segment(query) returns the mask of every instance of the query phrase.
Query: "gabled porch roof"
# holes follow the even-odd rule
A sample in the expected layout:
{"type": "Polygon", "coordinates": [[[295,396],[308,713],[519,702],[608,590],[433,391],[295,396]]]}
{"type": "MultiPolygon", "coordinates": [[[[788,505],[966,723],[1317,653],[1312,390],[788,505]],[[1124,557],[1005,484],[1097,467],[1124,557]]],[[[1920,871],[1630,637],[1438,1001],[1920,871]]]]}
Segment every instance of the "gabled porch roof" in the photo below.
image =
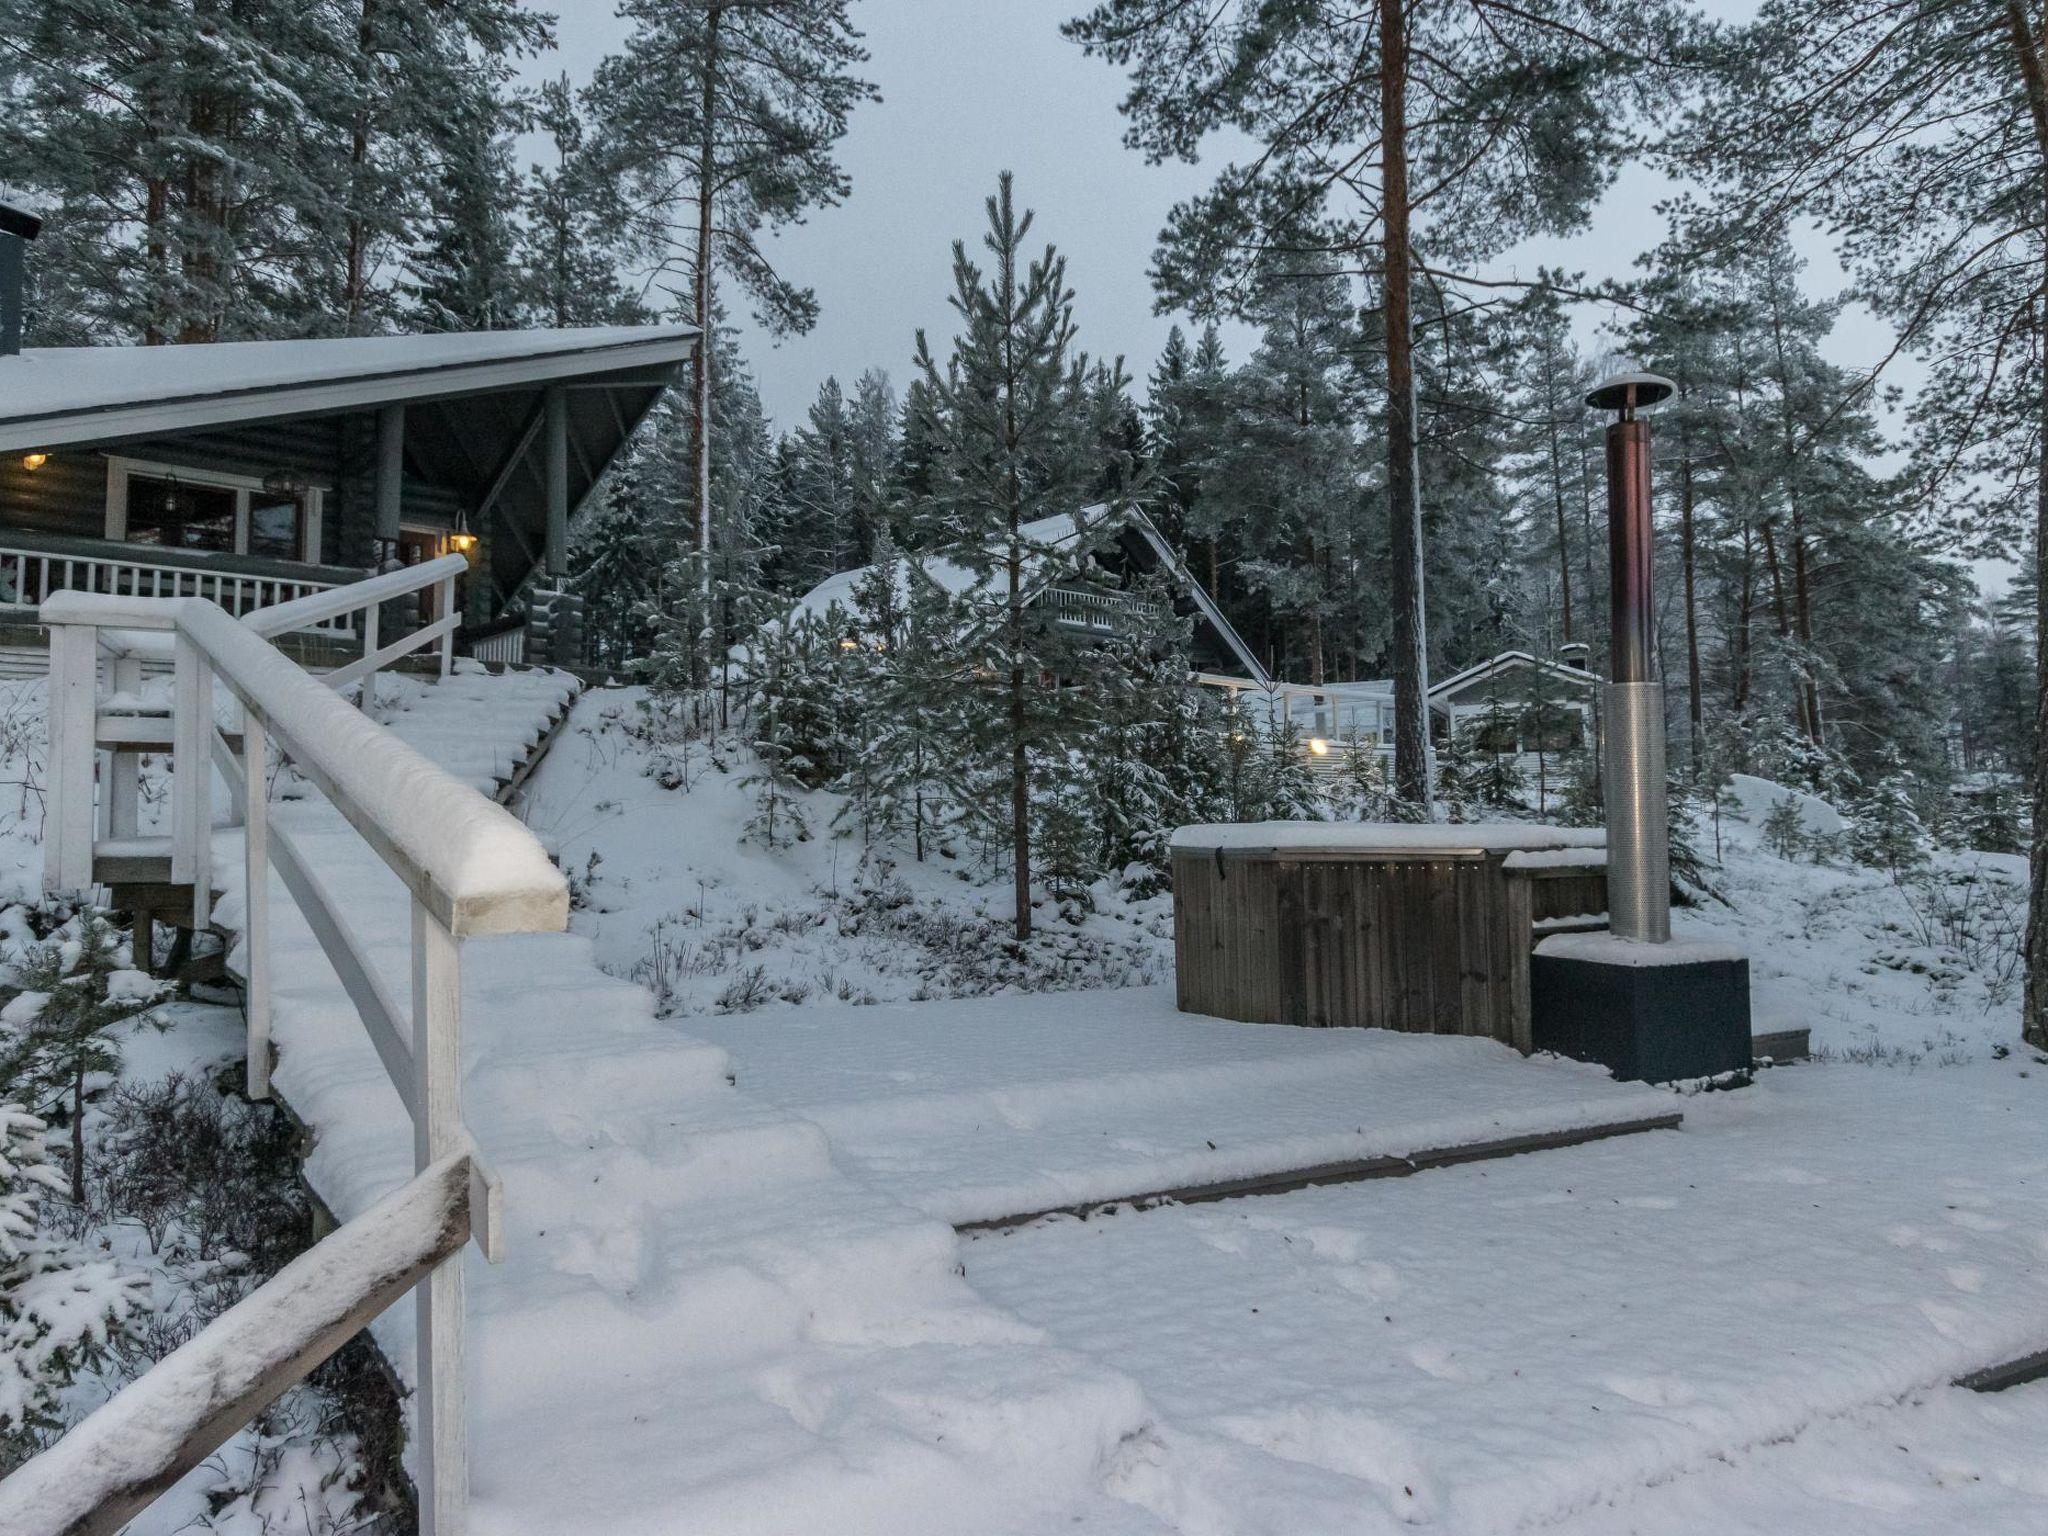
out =
{"type": "Polygon", "coordinates": [[[628,370],[659,370],[689,359],[696,328],[671,325],[238,342],[152,347],[33,348],[0,360],[0,453],[22,452],[121,438],[151,437],[228,423],[361,409],[396,402],[426,401],[628,370]]]}
{"type": "Polygon", "coordinates": [[[72,448],[105,448],[297,418],[361,416],[395,404],[405,406],[404,459],[408,476],[453,490],[470,514],[509,535],[490,542],[491,573],[500,592],[511,594],[543,556],[547,531],[546,490],[541,453],[546,395],[562,385],[567,409],[568,507],[577,508],[695,349],[695,327],[670,325],[242,342],[151,347],[42,348],[0,359],[0,456],[72,448]]]}

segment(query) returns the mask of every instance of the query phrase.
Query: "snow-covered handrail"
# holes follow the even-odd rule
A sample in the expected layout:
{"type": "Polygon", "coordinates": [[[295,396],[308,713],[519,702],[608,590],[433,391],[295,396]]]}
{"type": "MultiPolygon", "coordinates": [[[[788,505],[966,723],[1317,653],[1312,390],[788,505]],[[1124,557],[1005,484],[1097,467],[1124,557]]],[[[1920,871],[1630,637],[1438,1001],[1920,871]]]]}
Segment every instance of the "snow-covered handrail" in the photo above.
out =
{"type": "Polygon", "coordinates": [[[367,606],[405,596],[424,587],[463,576],[469,567],[466,555],[450,554],[413,566],[404,567],[340,587],[317,592],[252,612],[244,622],[259,634],[269,637],[321,625],[367,606]]]}
{"type": "Polygon", "coordinates": [[[470,1159],[460,1153],[440,1162],[313,1246],[0,1484],[0,1528],[14,1536],[112,1536],[291,1385],[305,1377],[366,1324],[462,1247],[485,1214],[474,1204],[470,1159]]]}
{"type": "MultiPolygon", "coordinates": [[[[261,719],[299,769],[317,785],[442,924],[458,937],[497,933],[560,931],[567,921],[567,884],[530,831],[500,806],[458,781],[352,707],[256,633],[253,626],[200,599],[140,600],[65,592],[44,603],[41,617],[48,626],[130,627],[155,619],[188,643],[246,708],[261,719]]],[[[60,889],[89,885],[90,878],[60,881],[60,889]]]]}
{"type": "MultiPolygon", "coordinates": [[[[198,598],[153,600],[68,592],[49,598],[40,613],[51,634],[46,886],[62,892],[95,885],[96,758],[103,746],[113,754],[104,799],[109,839],[133,839],[141,744],[161,751],[162,716],[133,712],[143,649],[169,639],[174,670],[168,733],[173,765],[169,881],[191,886],[195,929],[211,922],[211,835],[216,771],[225,779],[244,826],[244,967],[250,1096],[268,1096],[270,1056],[269,875],[274,864],[357,1009],[373,1046],[414,1123],[415,1174],[460,1154],[469,1173],[467,1223],[491,1260],[498,1258],[491,1211],[502,1197],[465,1131],[461,1102],[461,940],[479,934],[558,931],[567,926],[567,883],[529,831],[500,806],[446,773],[338,696],[335,677],[315,678],[274,646],[257,626],[198,598]],[[356,940],[349,921],[283,827],[270,826],[266,771],[272,739],[408,888],[411,908],[411,1009],[406,1017],[356,940]],[[239,751],[222,736],[215,717],[216,683],[225,685],[243,710],[239,751]],[[98,658],[109,650],[118,705],[101,714],[98,658]]],[[[466,1521],[468,1476],[462,1273],[459,1263],[431,1262],[418,1292],[418,1467],[422,1536],[461,1536],[466,1521]]],[[[352,669],[367,684],[384,661],[437,637],[448,669],[458,557],[376,577],[323,600],[322,614],[365,613],[365,656],[352,669]],[[376,644],[376,605],[438,583],[444,594],[444,618],[380,650],[376,644]]],[[[150,1451],[125,1448],[116,1473],[145,1481],[155,1474],[150,1451]]],[[[403,1288],[362,1292],[356,1327],[387,1306],[403,1288]]],[[[274,1395],[296,1379],[283,1361],[260,1382],[274,1395]]],[[[259,1409],[267,1399],[237,1396],[233,1411],[259,1409]]],[[[248,1299],[256,1303],[293,1272],[291,1268],[248,1299]]],[[[83,1529],[111,1529],[97,1513],[83,1529]]]]}

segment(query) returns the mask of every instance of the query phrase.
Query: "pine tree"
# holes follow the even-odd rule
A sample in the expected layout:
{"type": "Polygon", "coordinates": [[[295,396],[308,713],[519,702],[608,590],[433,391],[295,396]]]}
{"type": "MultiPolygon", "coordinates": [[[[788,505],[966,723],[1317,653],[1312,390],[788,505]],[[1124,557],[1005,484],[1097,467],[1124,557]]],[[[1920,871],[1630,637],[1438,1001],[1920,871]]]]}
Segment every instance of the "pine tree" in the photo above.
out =
{"type": "Polygon", "coordinates": [[[1023,254],[1034,218],[1014,207],[1011,176],[1005,171],[987,204],[989,271],[970,260],[964,241],[954,245],[952,302],[963,327],[943,368],[920,331],[916,350],[936,474],[920,519],[927,533],[950,533],[951,554],[977,578],[976,602],[994,610],[985,662],[1003,698],[999,717],[991,711],[989,749],[1007,762],[1009,853],[1013,872],[1014,928],[1020,942],[1030,936],[1032,756],[1058,750],[1051,737],[1061,705],[1056,684],[1076,646],[1030,606],[1037,589],[1073,560],[1072,554],[1031,534],[1030,525],[1052,514],[1076,515],[1093,464],[1076,447],[1074,423],[1085,411],[1085,360],[1075,355],[1071,294],[1065,286],[1065,263],[1050,246],[1036,261],[1023,254]]]}
{"type": "MultiPolygon", "coordinates": [[[[966,617],[957,602],[937,583],[905,572],[900,599],[877,590],[879,575],[860,594],[864,634],[883,647],[880,696],[870,707],[878,722],[873,744],[878,782],[877,793],[895,824],[907,829],[915,858],[921,863],[958,819],[957,797],[965,778],[961,763],[966,713],[975,706],[971,661],[963,651],[966,617]]],[[[876,573],[887,572],[897,563],[885,551],[876,573]]]]}
{"type": "Polygon", "coordinates": [[[554,328],[601,324],[637,324],[650,318],[647,308],[621,282],[616,209],[610,206],[612,188],[590,139],[589,124],[565,74],[543,83],[532,104],[533,126],[552,147],[552,164],[532,164],[525,178],[523,216],[517,238],[526,312],[538,323],[554,328]]]}
{"type": "Polygon", "coordinates": [[[815,671],[821,664],[821,639],[812,620],[802,616],[760,628],[750,643],[745,678],[753,727],[751,738],[754,765],[738,782],[754,793],[754,808],[745,823],[742,836],[772,850],[810,838],[803,794],[819,767],[813,748],[816,722],[809,717],[815,671]]]}
{"type": "Polygon", "coordinates": [[[77,917],[75,929],[30,950],[15,966],[19,994],[8,1004],[1,1022],[12,1027],[0,1035],[0,1095],[35,1107],[53,1106],[68,1119],[71,1147],[70,1192],[75,1205],[85,1202],[84,1111],[88,1079],[119,1069],[122,1051],[112,1035],[113,1027],[145,1014],[162,990],[159,984],[128,967],[118,932],[90,908],[77,917]]]}
{"type": "Polygon", "coordinates": [[[1914,803],[1914,783],[1895,751],[1887,751],[1884,770],[1852,806],[1848,850],[1858,861],[1888,870],[1895,880],[1928,861],[1931,839],[1914,803]]]}
{"type": "Polygon", "coordinates": [[[38,1450],[42,1439],[60,1430],[60,1395],[81,1371],[91,1368],[141,1323],[150,1301],[148,1276],[122,1273],[109,1260],[85,1258],[78,1250],[40,1234],[39,1212],[44,1196],[65,1192],[66,1178],[48,1164],[44,1145],[46,1124],[15,1103],[0,1101],[0,1476],[5,1476],[38,1450]]]}
{"type": "Polygon", "coordinates": [[[1761,831],[1765,845],[1783,859],[1794,859],[1808,843],[1805,818],[1795,797],[1788,795],[1774,801],[1767,812],[1761,831]]]}
{"type": "Polygon", "coordinates": [[[456,121],[447,126],[447,142],[426,224],[428,233],[406,261],[408,276],[399,285],[408,298],[407,328],[431,331],[509,330],[521,323],[524,277],[519,268],[513,211],[519,195],[519,178],[512,161],[511,134],[518,122],[495,97],[484,96],[461,103],[456,121]]]}
{"type": "MultiPolygon", "coordinates": [[[[692,285],[686,312],[707,336],[715,329],[724,278],[754,302],[757,321],[772,335],[802,334],[816,322],[815,293],[785,278],[772,263],[760,237],[847,197],[851,184],[834,156],[856,106],[877,94],[852,72],[869,58],[850,19],[850,0],[624,0],[618,12],[631,28],[621,52],[600,63],[590,91],[595,114],[603,126],[605,160],[622,179],[637,242],[659,271],[683,270],[692,285]]],[[[693,358],[691,462],[699,553],[712,547],[714,356],[700,347],[693,358]]]]}
{"type": "Polygon", "coordinates": [[[1639,65],[1678,24],[1679,8],[1663,0],[1622,12],[1582,0],[1547,0],[1484,13],[1391,0],[1364,9],[1322,0],[1282,5],[1246,0],[1196,7],[1151,0],[1102,0],[1066,29],[1087,50],[1131,71],[1127,142],[1156,158],[1195,159],[1212,132],[1247,133],[1259,143],[1255,158],[1223,169],[1210,192],[1173,210],[1155,267],[1162,307],[1210,312],[1232,307],[1249,289],[1243,278],[1275,248],[1377,275],[1377,334],[1385,350],[1382,384],[1390,646],[1397,703],[1396,782],[1403,797],[1428,798],[1424,589],[1413,312],[1417,285],[1455,293],[1469,268],[1530,235],[1579,227],[1610,174],[1630,109],[1662,105],[1639,65]]]}

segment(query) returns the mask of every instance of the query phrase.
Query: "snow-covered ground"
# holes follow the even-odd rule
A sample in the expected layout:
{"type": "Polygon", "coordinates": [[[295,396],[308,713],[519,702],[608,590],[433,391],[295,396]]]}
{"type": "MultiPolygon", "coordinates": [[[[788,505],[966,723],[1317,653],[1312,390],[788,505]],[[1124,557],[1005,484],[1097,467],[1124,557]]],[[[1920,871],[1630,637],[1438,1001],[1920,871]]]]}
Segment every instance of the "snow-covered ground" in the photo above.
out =
{"type": "MultiPolygon", "coordinates": [[[[1543,1525],[1902,1398],[2048,1343],[2048,1153],[2042,1075],[2006,1061],[1921,1073],[1844,1064],[1766,1072],[1751,1089],[1687,1097],[1685,1129],[1418,1175],[1387,1186],[1343,1187],[1080,1221],[1057,1218],[966,1245],[969,1282],[1071,1348],[1136,1378],[1157,1416],[1157,1432],[1120,1470],[1117,1486],[1187,1533],[1395,1530],[1405,1523],[1470,1534],[1543,1525]]],[[[2048,1451],[2036,1450],[2035,1493],[2048,1500],[2048,1451]]]]}
{"type": "Polygon", "coordinates": [[[645,689],[608,687],[586,696],[523,797],[525,818],[569,870],[579,906],[571,929],[588,937],[603,968],[650,988],[664,1016],[744,1011],[777,1003],[823,1006],[1150,983],[1171,977],[1171,904],[1163,894],[1135,900],[1104,883],[1094,890],[1094,910],[1075,922],[1045,920],[1029,946],[1014,946],[1004,908],[1008,887],[991,887],[965,854],[933,851],[924,863],[892,844],[864,851],[860,835],[835,836],[832,825],[844,802],[823,791],[806,797],[811,839],[774,851],[743,841],[739,834],[753,807],[744,747],[669,746],[646,730],[645,689]]]}
{"type": "MultiPolygon", "coordinates": [[[[2032,1531],[2048,1525],[2048,1385],[1985,1398],[1945,1386],[1954,1375],[2048,1345],[2048,1066],[2016,1048],[2012,860],[1945,855],[1930,882],[1775,858],[1746,823],[1724,820],[1716,899],[1680,917],[1679,932],[1751,954],[1762,1030],[1810,1025],[1823,1058],[1730,1092],[1671,1094],[1479,1042],[1220,1024],[1171,1011],[1169,903],[1100,887],[1088,912],[1047,902],[1031,947],[1008,943],[1002,900],[962,856],[925,862],[830,835],[834,798],[811,797],[812,840],[772,853],[742,843],[744,749],[686,757],[638,726],[637,690],[586,693],[524,804],[579,886],[571,936],[473,941],[466,950],[467,1112],[508,1186],[509,1256],[496,1268],[469,1257],[478,1530],[1182,1533],[1186,1536],[1436,1531],[2032,1531]],[[1472,1135],[1644,1110],[1682,1110],[1685,1128],[1387,1180],[957,1236],[948,1223],[1472,1135]]],[[[320,1133],[308,1176],[344,1217],[410,1173],[405,1115],[310,936],[273,890],[280,1091],[320,1133]]],[[[532,676],[393,690],[395,729],[481,787],[502,772],[562,698],[532,676]]],[[[277,813],[357,912],[374,961],[403,996],[404,898],[356,836],[315,798],[277,813]]],[[[221,837],[222,921],[239,923],[236,838],[221,837]]],[[[376,1331],[401,1372],[409,1370],[410,1313],[399,1308],[376,1331]]]]}

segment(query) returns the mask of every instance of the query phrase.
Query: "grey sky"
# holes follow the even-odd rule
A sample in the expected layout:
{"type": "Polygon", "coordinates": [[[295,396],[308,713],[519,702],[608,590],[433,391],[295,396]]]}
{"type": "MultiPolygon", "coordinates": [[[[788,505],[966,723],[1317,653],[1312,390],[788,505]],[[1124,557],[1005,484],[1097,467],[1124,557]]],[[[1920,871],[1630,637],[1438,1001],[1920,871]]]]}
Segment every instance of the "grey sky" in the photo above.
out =
{"type": "MultiPolygon", "coordinates": [[[[856,0],[855,14],[873,56],[869,71],[884,99],[859,109],[841,155],[854,184],[850,201],[780,235],[773,252],[783,273],[817,289],[823,316],[812,334],[773,344],[750,329],[743,343],[770,415],[781,428],[796,425],[828,374],[849,385],[865,368],[882,367],[900,388],[910,375],[915,331],[927,326],[937,348],[951,335],[950,246],[956,237],[979,243],[984,201],[1002,168],[1015,172],[1020,200],[1037,211],[1036,239],[1055,242],[1068,260],[1083,345],[1095,356],[1121,355],[1141,383],[1173,321],[1153,314],[1147,267],[1157,233],[1173,203],[1209,184],[1212,165],[1150,165],[1121,144],[1123,75],[1064,40],[1057,29],[1084,0],[856,0]]],[[[1591,277],[1624,276],[1662,231],[1651,205],[1668,188],[1644,167],[1630,167],[1602,203],[1590,230],[1571,239],[1533,242],[1496,266],[1501,274],[1529,273],[1540,263],[1586,271],[1591,277]]],[[[541,0],[560,14],[561,49],[528,67],[535,80],[565,70],[580,84],[625,35],[611,0],[541,0]]],[[[1888,349],[1889,332],[1867,314],[1845,313],[1829,351],[1844,366],[1868,367],[1888,349]]],[[[1842,280],[1825,242],[1810,232],[1801,240],[1813,292],[1831,293],[1842,280]]],[[[1749,0],[1708,0],[1709,9],[1729,15],[1751,9],[1749,0]]],[[[1600,316],[1588,312],[1581,326],[1590,345],[1600,316]]],[[[1246,337],[1230,334],[1232,356],[1243,356],[1246,337]]]]}

